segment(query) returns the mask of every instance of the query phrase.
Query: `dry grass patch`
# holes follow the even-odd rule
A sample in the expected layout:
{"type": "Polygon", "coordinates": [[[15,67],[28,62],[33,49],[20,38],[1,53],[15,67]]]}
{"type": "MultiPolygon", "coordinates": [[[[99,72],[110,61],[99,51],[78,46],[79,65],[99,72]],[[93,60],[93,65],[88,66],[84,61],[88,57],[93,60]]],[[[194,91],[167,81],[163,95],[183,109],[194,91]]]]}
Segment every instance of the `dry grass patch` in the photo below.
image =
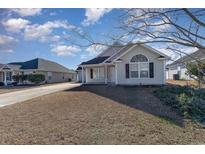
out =
{"type": "MultiPolygon", "coordinates": [[[[166,83],[170,85],[175,85],[186,86],[197,87],[198,85],[198,83],[196,81],[192,80],[167,80],[166,83]]],[[[205,88],[205,85],[202,85],[203,88],[205,88]]]]}
{"type": "Polygon", "coordinates": [[[97,86],[85,86],[66,91],[48,95],[37,98],[21,103],[5,107],[0,109],[0,143],[3,144],[205,144],[205,129],[195,123],[188,121],[183,121],[183,119],[168,107],[163,105],[152,93],[153,88],[119,87],[97,86]]]}

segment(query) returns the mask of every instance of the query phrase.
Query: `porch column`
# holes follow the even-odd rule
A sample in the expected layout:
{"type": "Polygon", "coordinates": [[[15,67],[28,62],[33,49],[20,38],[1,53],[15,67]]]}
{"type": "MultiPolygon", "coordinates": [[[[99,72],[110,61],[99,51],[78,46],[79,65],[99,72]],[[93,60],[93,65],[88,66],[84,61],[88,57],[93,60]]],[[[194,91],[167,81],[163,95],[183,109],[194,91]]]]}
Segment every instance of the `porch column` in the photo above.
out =
{"type": "Polygon", "coordinates": [[[86,74],[85,77],[86,75],[85,81],[87,84],[88,74],[88,68],[85,68],[85,72],[86,74]]]}
{"type": "Polygon", "coordinates": [[[82,66],[82,84],[84,84],[84,68],[82,66]]]}
{"type": "Polygon", "coordinates": [[[105,84],[107,84],[108,80],[108,76],[107,65],[105,65],[105,84]]]}
{"type": "Polygon", "coordinates": [[[118,64],[116,62],[115,65],[115,83],[117,86],[118,82],[118,70],[117,72],[118,68],[118,64]]]}
{"type": "Polygon", "coordinates": [[[6,76],[6,72],[4,72],[4,84],[6,87],[7,83],[6,76]]]}

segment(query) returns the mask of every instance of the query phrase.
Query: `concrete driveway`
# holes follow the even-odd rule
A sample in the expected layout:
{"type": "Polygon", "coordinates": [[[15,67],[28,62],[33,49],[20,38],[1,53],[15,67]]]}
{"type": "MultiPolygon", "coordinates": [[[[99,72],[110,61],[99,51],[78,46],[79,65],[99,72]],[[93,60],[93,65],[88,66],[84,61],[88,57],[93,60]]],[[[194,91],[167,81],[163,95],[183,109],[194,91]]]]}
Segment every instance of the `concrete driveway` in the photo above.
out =
{"type": "Polygon", "coordinates": [[[0,94],[0,107],[7,106],[5,105],[10,105],[16,103],[21,102],[37,97],[48,94],[54,93],[56,92],[65,90],[80,86],[82,84],[76,83],[58,83],[60,84],[50,85],[51,86],[36,87],[29,89],[23,90],[12,92],[7,93],[3,94],[0,94]]]}

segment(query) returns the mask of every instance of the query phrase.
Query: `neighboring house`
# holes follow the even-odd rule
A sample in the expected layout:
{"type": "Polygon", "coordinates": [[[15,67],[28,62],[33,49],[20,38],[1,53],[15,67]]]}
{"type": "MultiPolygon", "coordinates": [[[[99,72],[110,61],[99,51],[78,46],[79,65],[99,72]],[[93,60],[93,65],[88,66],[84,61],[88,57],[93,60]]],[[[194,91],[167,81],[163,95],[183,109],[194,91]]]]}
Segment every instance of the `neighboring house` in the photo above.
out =
{"type": "Polygon", "coordinates": [[[65,82],[69,81],[70,80],[76,80],[76,72],[65,67],[55,62],[39,58],[38,58],[24,62],[15,62],[7,64],[0,64],[0,82],[4,82],[5,86],[6,85],[12,82],[12,77],[13,75],[22,74],[32,74],[37,73],[44,74],[45,76],[45,83],[65,82]]]}
{"type": "Polygon", "coordinates": [[[167,79],[180,79],[191,80],[191,79],[186,73],[187,69],[186,68],[186,63],[190,62],[194,62],[195,61],[194,59],[200,60],[204,60],[205,58],[205,52],[201,51],[202,50],[197,50],[197,51],[189,55],[183,57],[166,66],[166,73],[167,79]]]}
{"type": "Polygon", "coordinates": [[[82,83],[91,84],[106,84],[110,83],[118,85],[161,85],[165,84],[165,63],[170,57],[146,45],[138,44],[130,44],[125,46],[119,45],[114,45],[108,48],[96,57],[88,61],[84,62],[79,65],[78,73],[79,81],[82,81],[82,83]]]}

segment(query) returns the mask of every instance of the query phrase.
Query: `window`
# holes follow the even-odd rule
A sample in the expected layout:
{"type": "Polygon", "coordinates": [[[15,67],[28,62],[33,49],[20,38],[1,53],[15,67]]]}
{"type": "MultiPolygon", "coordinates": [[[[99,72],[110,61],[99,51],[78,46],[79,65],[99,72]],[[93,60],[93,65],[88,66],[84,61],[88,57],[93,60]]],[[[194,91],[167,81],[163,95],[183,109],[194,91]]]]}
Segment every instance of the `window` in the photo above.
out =
{"type": "Polygon", "coordinates": [[[133,56],[131,60],[130,61],[130,77],[133,78],[148,78],[149,76],[149,63],[147,57],[143,55],[140,54],[138,55],[133,56]]]}
{"type": "Polygon", "coordinates": [[[99,79],[104,79],[104,68],[102,67],[100,68],[99,69],[99,79]]]}
{"type": "Polygon", "coordinates": [[[149,73],[149,64],[147,63],[140,63],[140,78],[147,78],[149,73]]]}
{"type": "Polygon", "coordinates": [[[102,67],[98,68],[94,68],[92,69],[93,71],[93,79],[104,79],[104,68],[102,67]]]}
{"type": "Polygon", "coordinates": [[[47,72],[48,78],[50,81],[52,78],[52,72],[47,72]]]}
{"type": "Polygon", "coordinates": [[[12,76],[11,72],[6,72],[6,79],[7,81],[11,81],[11,74],[12,76]]]}
{"type": "Polygon", "coordinates": [[[138,62],[148,62],[148,60],[146,56],[139,54],[140,55],[136,55],[132,57],[131,62],[135,62],[133,63],[138,62]]]}
{"type": "Polygon", "coordinates": [[[93,68],[93,79],[97,79],[98,77],[98,68],[93,68]]]}
{"type": "Polygon", "coordinates": [[[137,78],[138,76],[138,63],[134,64],[131,64],[130,67],[130,76],[133,78],[137,78]]]}

